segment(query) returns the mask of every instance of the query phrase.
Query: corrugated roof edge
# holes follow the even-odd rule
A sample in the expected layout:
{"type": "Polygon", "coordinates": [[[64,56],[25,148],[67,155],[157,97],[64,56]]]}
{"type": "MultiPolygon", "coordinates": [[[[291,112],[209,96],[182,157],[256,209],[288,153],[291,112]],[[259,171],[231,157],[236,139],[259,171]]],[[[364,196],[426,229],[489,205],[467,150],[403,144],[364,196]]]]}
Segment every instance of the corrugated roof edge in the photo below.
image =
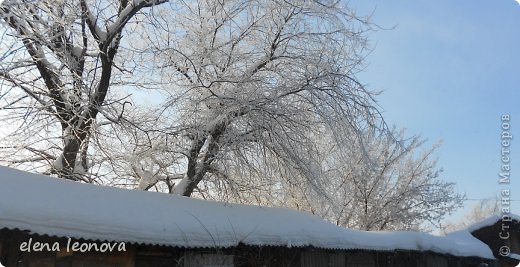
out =
{"type": "Polygon", "coordinates": [[[49,238],[67,239],[69,238],[80,241],[95,242],[108,242],[115,243],[124,242],[124,243],[136,246],[146,246],[166,248],[195,249],[225,249],[234,248],[241,245],[248,247],[269,247],[273,248],[277,247],[292,248],[301,248],[322,249],[328,251],[355,251],[378,252],[428,252],[440,255],[447,255],[464,258],[473,258],[494,259],[496,258],[491,258],[475,256],[463,256],[446,253],[442,253],[432,250],[395,249],[381,249],[357,248],[334,248],[318,247],[310,245],[304,246],[294,246],[290,247],[278,245],[263,245],[245,244],[240,242],[236,245],[226,246],[220,246],[216,247],[212,246],[184,246],[161,244],[138,242],[130,242],[122,240],[108,240],[81,238],[74,237],[43,234],[37,233],[27,229],[11,228],[3,227],[5,228],[0,228],[0,230],[11,230],[25,232],[32,236],[39,236],[49,238]]]}

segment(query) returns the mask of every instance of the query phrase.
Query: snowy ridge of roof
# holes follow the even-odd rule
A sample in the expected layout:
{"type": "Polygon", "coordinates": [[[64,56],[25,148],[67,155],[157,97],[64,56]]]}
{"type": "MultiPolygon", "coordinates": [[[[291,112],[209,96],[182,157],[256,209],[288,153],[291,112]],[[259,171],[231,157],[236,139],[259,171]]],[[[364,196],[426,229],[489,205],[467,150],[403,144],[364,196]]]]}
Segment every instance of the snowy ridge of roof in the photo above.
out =
{"type": "Polygon", "coordinates": [[[428,251],[459,256],[473,256],[494,259],[490,248],[467,232],[462,232],[444,237],[415,232],[368,232],[342,228],[327,222],[311,214],[284,208],[273,208],[208,201],[166,194],[121,189],[77,183],[20,171],[0,166],[0,228],[27,230],[32,233],[63,237],[81,238],[89,240],[118,241],[133,243],[187,247],[231,247],[239,244],[295,247],[308,246],[329,249],[401,250],[428,251]]]}
{"type": "MultiPolygon", "coordinates": [[[[485,227],[493,225],[498,222],[502,220],[502,217],[497,215],[492,215],[481,221],[470,225],[465,230],[469,232],[472,232],[485,227]]],[[[506,216],[508,216],[513,220],[520,222],[520,216],[517,215],[512,213],[506,214],[506,216]]]]}

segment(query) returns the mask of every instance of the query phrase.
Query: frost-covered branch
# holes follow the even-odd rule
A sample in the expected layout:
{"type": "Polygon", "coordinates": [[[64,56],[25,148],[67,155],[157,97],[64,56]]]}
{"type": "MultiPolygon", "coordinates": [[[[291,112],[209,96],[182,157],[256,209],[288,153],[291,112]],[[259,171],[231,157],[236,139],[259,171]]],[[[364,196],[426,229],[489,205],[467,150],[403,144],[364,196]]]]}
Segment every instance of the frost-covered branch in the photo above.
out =
{"type": "MultiPolygon", "coordinates": [[[[91,1],[84,0],[63,1],[5,1],[0,7],[0,17],[8,27],[2,28],[2,56],[0,63],[0,79],[9,82],[2,85],[9,89],[7,97],[24,100],[7,103],[12,110],[26,112],[25,120],[39,125],[45,125],[49,136],[61,135],[61,144],[57,144],[49,138],[29,134],[29,139],[46,147],[55,154],[55,162],[48,165],[49,172],[74,180],[91,168],[88,163],[89,145],[94,123],[102,106],[106,105],[110,87],[118,83],[113,81],[125,72],[124,61],[117,62],[117,56],[120,49],[121,33],[136,14],[145,8],[164,3],[165,1],[91,1]],[[19,98],[24,94],[31,98],[19,98]],[[46,120],[32,120],[39,117],[46,120]],[[51,120],[47,115],[55,116],[51,120]]],[[[27,132],[33,132],[38,126],[20,122],[27,132]]],[[[23,142],[30,142],[23,140],[11,135],[12,140],[23,142]]],[[[28,161],[22,158],[11,162],[23,163],[28,161]]]]}

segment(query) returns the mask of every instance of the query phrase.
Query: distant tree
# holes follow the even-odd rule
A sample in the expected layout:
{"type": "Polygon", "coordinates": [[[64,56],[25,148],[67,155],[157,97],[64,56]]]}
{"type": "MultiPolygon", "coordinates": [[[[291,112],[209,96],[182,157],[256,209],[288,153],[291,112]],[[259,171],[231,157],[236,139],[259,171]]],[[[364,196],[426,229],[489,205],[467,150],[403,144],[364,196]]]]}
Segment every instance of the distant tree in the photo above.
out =
{"type": "Polygon", "coordinates": [[[167,0],[111,0],[107,1],[79,0],[64,1],[57,0],[24,1],[6,0],[0,5],[1,36],[0,59],[0,114],[2,121],[13,128],[4,130],[4,138],[1,146],[5,161],[14,166],[24,165],[49,168],[50,172],[69,179],[89,181],[80,175],[90,168],[87,156],[90,138],[96,127],[96,121],[100,116],[106,119],[117,119],[117,115],[109,114],[110,106],[124,103],[119,99],[110,98],[110,88],[118,84],[126,84],[121,78],[123,73],[131,71],[130,67],[118,58],[124,31],[135,16],[145,8],[161,4],[167,0]]]}
{"type": "Polygon", "coordinates": [[[463,215],[461,219],[458,220],[458,222],[452,222],[448,221],[440,225],[440,229],[442,233],[446,234],[451,232],[464,229],[475,223],[479,222],[491,216],[501,214],[499,203],[499,198],[495,197],[496,198],[484,199],[479,201],[472,207],[470,211],[463,215]]]}
{"type": "MultiPolygon", "coordinates": [[[[242,181],[235,181],[236,187],[262,187],[264,191],[253,191],[240,195],[231,195],[230,200],[239,202],[280,206],[288,206],[313,213],[341,226],[365,230],[425,230],[429,222],[438,225],[439,221],[462,205],[464,196],[455,192],[453,183],[442,181],[440,177],[441,170],[436,167],[436,160],[432,157],[437,146],[421,151],[422,142],[417,136],[406,140],[403,132],[397,132],[392,136],[376,135],[371,131],[367,131],[363,136],[366,145],[361,147],[345,143],[338,145],[330,141],[330,136],[320,136],[321,141],[315,157],[320,159],[320,164],[313,167],[320,170],[314,172],[319,175],[316,180],[322,185],[321,191],[314,190],[295,172],[287,169],[284,175],[291,178],[286,180],[273,178],[256,177],[255,183],[243,185],[242,181]]],[[[209,193],[207,197],[222,200],[222,196],[209,193]]]]}
{"type": "Polygon", "coordinates": [[[357,151],[353,149],[338,152],[335,159],[329,158],[326,162],[329,167],[326,177],[330,182],[329,190],[333,193],[330,200],[320,206],[316,207],[316,202],[310,202],[313,212],[330,219],[339,225],[366,230],[424,230],[425,224],[430,223],[436,225],[447,215],[461,207],[465,197],[455,191],[454,183],[443,181],[440,176],[442,169],[437,168],[437,160],[433,157],[438,144],[428,149],[420,149],[424,142],[417,137],[405,138],[404,131],[394,133],[397,138],[397,143],[394,138],[377,136],[369,132],[365,136],[367,146],[357,151]]]}

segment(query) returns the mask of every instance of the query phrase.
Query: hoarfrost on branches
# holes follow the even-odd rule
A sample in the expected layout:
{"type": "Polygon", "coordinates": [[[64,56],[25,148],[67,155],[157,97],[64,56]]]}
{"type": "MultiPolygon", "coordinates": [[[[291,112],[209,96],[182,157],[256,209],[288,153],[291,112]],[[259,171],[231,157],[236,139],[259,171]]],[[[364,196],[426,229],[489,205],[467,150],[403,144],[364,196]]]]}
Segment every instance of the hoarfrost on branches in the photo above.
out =
{"type": "Polygon", "coordinates": [[[92,182],[91,178],[81,174],[88,170],[88,155],[91,136],[96,133],[96,120],[103,106],[110,106],[123,102],[110,96],[108,89],[116,85],[119,77],[129,71],[117,56],[122,49],[123,30],[134,17],[145,8],[161,4],[166,1],[156,0],[122,1],[98,1],[84,0],[62,1],[58,0],[28,1],[5,0],[0,6],[1,35],[0,60],[0,82],[1,98],[0,115],[3,121],[13,125],[16,129],[3,138],[2,151],[6,156],[8,164],[21,167],[41,169],[47,167],[47,173],[52,173],[64,178],[92,182]]]}
{"type": "Polygon", "coordinates": [[[434,221],[457,207],[460,196],[454,193],[451,184],[439,181],[432,149],[417,157],[418,138],[406,143],[404,137],[389,130],[381,116],[375,99],[377,92],[368,90],[357,78],[369,49],[367,33],[372,30],[372,24],[338,1],[281,1],[259,0],[189,1],[136,0],[103,1],[90,0],[22,2],[7,0],[0,6],[3,31],[0,64],[1,119],[15,127],[7,131],[0,145],[1,161],[15,167],[41,171],[74,180],[224,200],[273,205],[286,205],[308,210],[342,225],[370,229],[403,228],[407,225],[417,226],[421,220],[434,221]],[[144,98],[152,99],[153,105],[145,103],[144,98]]]}

